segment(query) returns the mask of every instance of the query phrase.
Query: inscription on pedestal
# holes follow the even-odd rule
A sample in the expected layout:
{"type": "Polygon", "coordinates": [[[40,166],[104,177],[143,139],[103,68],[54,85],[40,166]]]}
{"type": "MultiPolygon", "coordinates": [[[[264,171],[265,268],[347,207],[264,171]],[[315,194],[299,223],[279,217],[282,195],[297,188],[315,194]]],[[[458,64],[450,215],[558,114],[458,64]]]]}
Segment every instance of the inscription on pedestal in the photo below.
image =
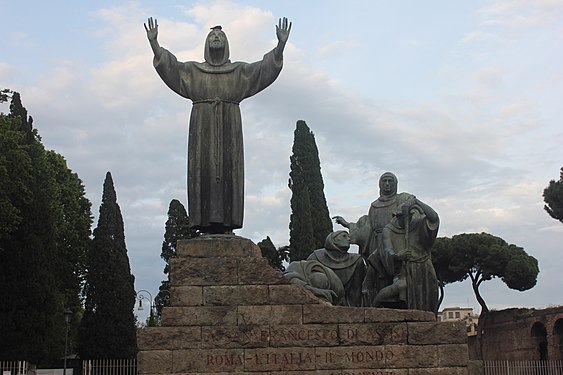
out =
{"type": "Polygon", "coordinates": [[[342,325],[339,327],[340,331],[341,343],[345,345],[356,345],[361,344],[382,345],[397,344],[406,342],[408,335],[407,327],[405,323],[397,323],[393,324],[383,323],[377,323],[373,324],[356,324],[342,325]]]}
{"type": "Polygon", "coordinates": [[[337,326],[333,325],[281,325],[277,326],[271,327],[270,332],[270,344],[275,347],[286,346],[334,346],[339,344],[339,338],[337,326]]]}
{"type": "Polygon", "coordinates": [[[382,347],[352,347],[346,348],[327,347],[323,348],[295,348],[273,349],[269,348],[257,349],[248,349],[243,353],[234,353],[230,351],[223,352],[215,350],[206,353],[202,356],[206,368],[213,369],[230,370],[234,371],[243,367],[248,370],[257,371],[273,371],[283,369],[334,369],[351,368],[382,369],[387,367],[388,362],[396,359],[393,351],[382,347]]]}

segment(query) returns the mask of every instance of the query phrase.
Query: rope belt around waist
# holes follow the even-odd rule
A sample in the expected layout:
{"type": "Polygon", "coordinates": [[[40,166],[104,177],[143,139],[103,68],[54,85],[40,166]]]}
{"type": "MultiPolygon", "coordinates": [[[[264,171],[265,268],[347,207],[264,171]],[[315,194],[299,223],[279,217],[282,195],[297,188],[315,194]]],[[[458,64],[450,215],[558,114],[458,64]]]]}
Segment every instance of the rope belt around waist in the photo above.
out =
{"type": "Polygon", "coordinates": [[[415,263],[423,263],[429,260],[430,260],[430,256],[428,253],[417,258],[407,260],[410,262],[415,263]]]}
{"type": "Polygon", "coordinates": [[[239,102],[223,99],[217,97],[213,99],[205,99],[192,101],[193,104],[210,103],[215,104],[226,103],[238,105],[240,104],[239,102]]]}
{"type": "Polygon", "coordinates": [[[216,182],[219,183],[222,175],[222,171],[220,167],[222,159],[222,151],[221,147],[223,139],[223,133],[220,128],[222,123],[222,104],[224,103],[233,104],[238,106],[239,102],[223,99],[217,97],[213,99],[205,99],[192,101],[193,105],[200,104],[209,104],[213,105],[214,109],[214,118],[215,134],[216,134],[214,155],[216,171],[215,176],[216,182]]]}

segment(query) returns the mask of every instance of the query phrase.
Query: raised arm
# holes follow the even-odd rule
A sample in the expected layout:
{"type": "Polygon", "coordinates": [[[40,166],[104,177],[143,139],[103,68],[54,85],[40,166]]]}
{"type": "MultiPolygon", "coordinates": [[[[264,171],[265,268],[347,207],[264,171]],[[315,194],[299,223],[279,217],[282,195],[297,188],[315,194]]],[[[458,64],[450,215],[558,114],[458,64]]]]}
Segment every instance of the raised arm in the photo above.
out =
{"type": "Polygon", "coordinates": [[[276,34],[278,41],[277,45],[274,52],[276,56],[276,58],[281,59],[283,55],[283,51],[291,30],[292,23],[290,21],[288,26],[288,21],[286,17],[284,17],[279,19],[279,23],[276,26],[276,34]]]}
{"type": "Polygon", "coordinates": [[[350,223],[345,220],[342,216],[335,216],[331,218],[334,219],[336,223],[341,225],[347,228],[350,228],[350,223]]]}
{"type": "Polygon", "coordinates": [[[157,19],[153,19],[152,17],[149,17],[147,23],[144,24],[144,28],[145,28],[150,45],[155,57],[158,59],[160,58],[160,52],[161,54],[160,46],[157,39],[158,35],[158,26],[157,19]]]}
{"type": "Polygon", "coordinates": [[[439,217],[436,211],[431,207],[418,199],[414,198],[414,204],[420,206],[427,218],[431,223],[436,223],[439,221],[439,217]]]}

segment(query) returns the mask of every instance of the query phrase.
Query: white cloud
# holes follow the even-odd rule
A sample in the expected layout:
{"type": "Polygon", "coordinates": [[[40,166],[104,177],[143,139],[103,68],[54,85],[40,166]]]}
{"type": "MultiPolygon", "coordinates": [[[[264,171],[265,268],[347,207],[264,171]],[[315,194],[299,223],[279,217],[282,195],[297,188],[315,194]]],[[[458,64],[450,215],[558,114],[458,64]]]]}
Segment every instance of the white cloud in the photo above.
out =
{"type": "Polygon", "coordinates": [[[544,24],[557,19],[557,16],[563,14],[563,6],[560,1],[552,0],[543,0],[530,2],[522,0],[493,0],[490,5],[486,6],[479,11],[484,18],[483,23],[486,25],[496,25],[518,29],[524,29],[544,24]]]}
{"type": "Polygon", "coordinates": [[[11,75],[15,72],[15,68],[9,64],[0,62],[0,80],[4,82],[8,83],[11,75]]]}

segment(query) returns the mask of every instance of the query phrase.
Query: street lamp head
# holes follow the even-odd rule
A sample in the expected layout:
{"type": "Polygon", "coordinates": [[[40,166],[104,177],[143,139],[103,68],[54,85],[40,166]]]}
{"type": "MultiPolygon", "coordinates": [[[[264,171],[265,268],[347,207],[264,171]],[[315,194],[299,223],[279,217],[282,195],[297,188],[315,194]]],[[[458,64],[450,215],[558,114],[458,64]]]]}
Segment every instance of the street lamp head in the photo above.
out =
{"type": "Polygon", "coordinates": [[[65,322],[68,324],[71,322],[73,314],[72,310],[68,309],[65,309],[63,313],[64,313],[65,322]]]}
{"type": "Polygon", "coordinates": [[[139,311],[143,311],[144,310],[143,305],[143,300],[148,300],[151,311],[154,307],[154,301],[152,297],[152,294],[148,291],[143,289],[136,292],[136,298],[138,299],[139,303],[137,310],[139,311]]]}

